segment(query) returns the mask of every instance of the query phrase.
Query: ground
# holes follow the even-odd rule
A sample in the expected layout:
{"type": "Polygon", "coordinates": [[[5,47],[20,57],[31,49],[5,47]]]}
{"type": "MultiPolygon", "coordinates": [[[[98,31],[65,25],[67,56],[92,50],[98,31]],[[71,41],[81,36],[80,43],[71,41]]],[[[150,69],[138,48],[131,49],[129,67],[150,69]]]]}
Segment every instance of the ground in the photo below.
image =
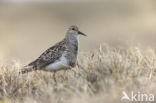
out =
{"type": "MultiPolygon", "coordinates": [[[[129,95],[133,92],[138,96],[144,93],[148,95],[153,94],[151,95],[156,95],[156,87],[155,89],[156,81],[156,53],[154,49],[144,49],[134,46],[125,48],[119,47],[113,47],[106,45],[101,45],[99,49],[89,52],[80,52],[78,59],[78,65],[71,70],[64,71],[60,71],[56,73],[57,84],[53,79],[53,73],[49,72],[41,71],[32,72],[27,74],[22,75],[18,74],[21,67],[21,63],[14,60],[14,62],[10,63],[1,64],[0,68],[0,103],[59,103],[118,103],[125,103],[129,102],[126,100],[121,101],[123,91],[129,95]]],[[[137,101],[133,101],[134,103],[137,101]]]]}

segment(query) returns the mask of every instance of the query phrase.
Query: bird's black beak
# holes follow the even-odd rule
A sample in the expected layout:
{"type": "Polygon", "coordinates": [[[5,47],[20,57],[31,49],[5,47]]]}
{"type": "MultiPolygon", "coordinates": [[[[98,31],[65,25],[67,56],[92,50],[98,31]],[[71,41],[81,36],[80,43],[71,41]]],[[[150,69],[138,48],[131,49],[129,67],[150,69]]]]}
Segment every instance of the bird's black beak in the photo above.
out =
{"type": "Polygon", "coordinates": [[[87,35],[79,31],[78,30],[78,34],[85,36],[87,36],[87,35]]]}

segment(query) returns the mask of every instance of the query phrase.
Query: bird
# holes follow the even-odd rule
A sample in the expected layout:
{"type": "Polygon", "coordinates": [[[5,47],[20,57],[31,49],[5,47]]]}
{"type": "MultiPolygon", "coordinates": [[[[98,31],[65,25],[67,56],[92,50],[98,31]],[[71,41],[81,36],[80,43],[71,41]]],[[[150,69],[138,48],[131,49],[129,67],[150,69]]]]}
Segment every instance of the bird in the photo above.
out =
{"type": "Polygon", "coordinates": [[[55,74],[57,71],[61,70],[65,70],[70,69],[76,66],[77,62],[78,48],[79,43],[79,39],[78,36],[80,35],[87,36],[87,35],[80,31],[76,25],[73,25],[68,28],[65,36],[64,39],[52,46],[44,52],[35,60],[30,63],[22,68],[20,72],[22,74],[24,74],[32,71],[39,70],[47,71],[52,72],[54,73],[53,76],[53,77],[56,82],[55,74]]]}

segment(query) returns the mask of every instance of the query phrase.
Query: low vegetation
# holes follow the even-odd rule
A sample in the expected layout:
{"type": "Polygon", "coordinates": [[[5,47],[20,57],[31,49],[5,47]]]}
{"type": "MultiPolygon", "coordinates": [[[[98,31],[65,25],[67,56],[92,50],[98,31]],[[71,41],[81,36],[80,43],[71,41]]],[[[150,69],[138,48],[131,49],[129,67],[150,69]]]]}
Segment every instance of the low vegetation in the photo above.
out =
{"type": "MultiPolygon", "coordinates": [[[[46,72],[42,71],[35,71],[27,74],[21,75],[19,74],[19,70],[21,67],[20,63],[17,62],[1,64],[0,71],[0,103],[121,103],[122,92],[124,91],[128,94],[133,91],[137,93],[151,93],[156,96],[156,52],[152,49],[148,49],[144,50],[140,48],[136,47],[122,48],[117,48],[111,47],[107,45],[103,45],[97,50],[90,52],[79,53],[78,64],[76,67],[71,70],[57,72],[56,76],[57,80],[57,84],[53,79],[53,73],[46,72]]],[[[128,101],[126,101],[126,99],[124,103],[128,101]]]]}

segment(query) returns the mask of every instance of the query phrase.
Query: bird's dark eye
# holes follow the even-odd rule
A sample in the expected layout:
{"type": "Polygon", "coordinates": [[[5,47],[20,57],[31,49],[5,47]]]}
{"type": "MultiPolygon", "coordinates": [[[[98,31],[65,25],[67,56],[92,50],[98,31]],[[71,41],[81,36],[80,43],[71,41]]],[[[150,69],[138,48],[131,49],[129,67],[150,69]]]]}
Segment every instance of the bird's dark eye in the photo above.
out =
{"type": "Polygon", "coordinates": [[[75,30],[75,28],[72,28],[72,30],[75,30]]]}

